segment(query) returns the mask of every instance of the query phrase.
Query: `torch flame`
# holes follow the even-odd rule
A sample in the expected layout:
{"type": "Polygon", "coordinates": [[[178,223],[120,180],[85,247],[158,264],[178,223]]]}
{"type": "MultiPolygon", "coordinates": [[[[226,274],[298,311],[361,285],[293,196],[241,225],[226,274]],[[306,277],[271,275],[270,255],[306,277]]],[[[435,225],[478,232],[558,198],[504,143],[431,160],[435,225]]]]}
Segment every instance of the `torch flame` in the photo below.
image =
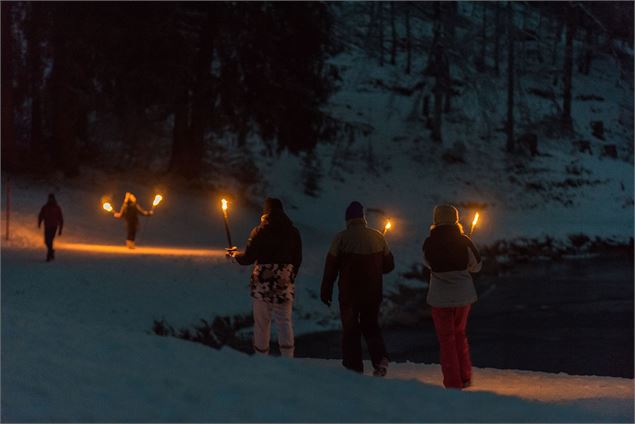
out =
{"type": "Polygon", "coordinates": [[[479,217],[479,213],[477,211],[472,222],[472,228],[474,228],[478,221],[479,217]]]}
{"type": "Polygon", "coordinates": [[[391,227],[392,226],[390,220],[387,220],[383,231],[383,234],[387,234],[386,233],[391,227]]]}
{"type": "Polygon", "coordinates": [[[228,203],[226,199],[223,198],[221,201],[222,203],[222,210],[225,211],[226,211],[228,207],[228,203]]]}
{"type": "Polygon", "coordinates": [[[155,207],[162,201],[163,197],[159,194],[157,194],[154,199],[153,204],[154,208],[155,207]]]}
{"type": "Polygon", "coordinates": [[[109,202],[105,202],[104,204],[103,202],[103,209],[109,212],[111,212],[114,210],[109,202]]]}

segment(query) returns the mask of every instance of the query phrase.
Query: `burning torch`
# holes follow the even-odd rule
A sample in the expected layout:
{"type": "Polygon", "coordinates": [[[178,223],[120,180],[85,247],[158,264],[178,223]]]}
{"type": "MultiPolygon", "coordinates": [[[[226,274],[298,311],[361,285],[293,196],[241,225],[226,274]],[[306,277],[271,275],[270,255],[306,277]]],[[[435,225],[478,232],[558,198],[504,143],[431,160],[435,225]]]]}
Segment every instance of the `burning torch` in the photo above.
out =
{"type": "Polygon", "coordinates": [[[228,201],[224,197],[221,201],[221,207],[223,212],[224,224],[228,245],[227,251],[229,255],[238,249],[232,244],[231,236],[228,223],[228,201]]]}
{"type": "Polygon", "coordinates": [[[104,202],[102,206],[104,210],[111,213],[113,212],[113,208],[111,204],[108,202],[104,202]]]}
{"type": "Polygon", "coordinates": [[[153,199],[152,210],[153,210],[157,207],[162,200],[163,199],[162,195],[158,194],[156,194],[154,200],[153,199]]]}
{"type": "Polygon", "coordinates": [[[469,234],[469,236],[471,236],[476,225],[479,219],[479,214],[480,213],[476,212],[474,218],[472,222],[471,227],[469,234]]]}
{"type": "Polygon", "coordinates": [[[387,231],[391,229],[392,225],[390,220],[388,219],[385,224],[383,232],[384,236],[387,232],[387,231]]]}

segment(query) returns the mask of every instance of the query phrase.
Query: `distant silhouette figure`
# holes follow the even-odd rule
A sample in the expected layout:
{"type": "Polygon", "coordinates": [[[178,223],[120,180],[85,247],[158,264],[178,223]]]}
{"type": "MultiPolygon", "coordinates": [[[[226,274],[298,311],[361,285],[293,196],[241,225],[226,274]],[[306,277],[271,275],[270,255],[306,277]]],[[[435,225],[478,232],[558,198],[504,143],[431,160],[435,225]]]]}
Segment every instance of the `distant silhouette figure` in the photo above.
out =
{"type": "Polygon", "coordinates": [[[47,262],[53,260],[55,257],[55,252],[53,246],[54,239],[57,231],[60,237],[62,234],[63,224],[64,224],[62,211],[57,203],[54,194],[49,194],[47,203],[42,207],[38,217],[38,228],[40,228],[43,221],[44,223],[44,240],[47,247],[47,256],[46,258],[47,262]]]}
{"type": "Polygon", "coordinates": [[[118,219],[123,217],[126,221],[127,233],[127,237],[126,244],[129,249],[135,249],[135,239],[139,224],[139,215],[148,216],[153,215],[153,210],[147,211],[143,209],[138,205],[136,197],[134,194],[127,192],[121,210],[115,213],[114,217],[118,219]]]}

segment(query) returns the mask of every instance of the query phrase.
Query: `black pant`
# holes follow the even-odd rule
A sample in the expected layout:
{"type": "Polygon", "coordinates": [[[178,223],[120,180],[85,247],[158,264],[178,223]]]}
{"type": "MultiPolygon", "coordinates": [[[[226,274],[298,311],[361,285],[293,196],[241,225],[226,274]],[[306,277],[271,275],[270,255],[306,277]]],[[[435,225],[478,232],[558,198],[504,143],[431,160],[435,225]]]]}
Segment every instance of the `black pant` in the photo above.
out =
{"type": "Polygon", "coordinates": [[[378,321],[380,302],[369,303],[344,303],[340,302],[340,316],[342,324],[342,347],[343,359],[342,364],[346,368],[362,373],[363,369],[361,338],[363,336],[366,342],[371,359],[374,366],[378,365],[387,355],[383,338],[378,321]]]}
{"type": "Polygon", "coordinates": [[[136,223],[127,223],[127,240],[131,241],[135,241],[138,224],[136,223]]]}
{"type": "Polygon", "coordinates": [[[54,251],[53,246],[55,235],[56,235],[57,227],[45,227],[44,232],[44,238],[45,244],[47,247],[47,260],[50,260],[54,258],[54,251]]]}

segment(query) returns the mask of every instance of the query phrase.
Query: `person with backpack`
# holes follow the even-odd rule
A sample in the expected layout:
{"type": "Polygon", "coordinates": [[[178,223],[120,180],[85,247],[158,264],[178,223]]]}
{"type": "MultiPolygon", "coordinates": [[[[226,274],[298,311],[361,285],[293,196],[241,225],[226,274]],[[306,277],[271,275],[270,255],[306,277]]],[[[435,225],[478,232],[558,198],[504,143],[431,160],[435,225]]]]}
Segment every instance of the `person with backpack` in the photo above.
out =
{"type": "Polygon", "coordinates": [[[423,263],[430,271],[430,282],[426,301],[432,308],[432,316],[440,348],[440,359],[443,376],[443,383],[446,388],[461,389],[472,385],[472,366],[466,330],[468,317],[472,304],[478,299],[471,274],[480,270],[482,265],[480,254],[468,236],[464,234],[460,223],[458,210],[454,206],[444,204],[435,207],[433,213],[433,223],[430,228],[430,233],[423,243],[423,263]]]}
{"type": "Polygon", "coordinates": [[[146,211],[139,206],[135,195],[127,191],[126,193],[122,207],[120,211],[113,214],[116,219],[124,218],[126,222],[127,233],[126,246],[130,249],[135,249],[135,244],[136,235],[139,225],[139,215],[146,216],[151,216],[155,213],[152,210],[146,211]]]}
{"type": "Polygon", "coordinates": [[[243,253],[229,250],[228,255],[241,265],[249,265],[254,264],[250,281],[250,289],[253,306],[254,327],[253,338],[253,345],[255,353],[265,355],[269,354],[271,322],[273,318],[277,328],[278,343],[281,356],[293,358],[295,349],[292,313],[295,290],[295,282],[302,260],[302,244],[300,234],[284,211],[282,202],[275,198],[266,198],[259,225],[251,231],[243,253]]]}
{"type": "Polygon", "coordinates": [[[54,194],[49,194],[47,203],[42,207],[38,216],[38,228],[41,228],[42,221],[44,224],[44,241],[47,248],[47,252],[46,261],[48,262],[55,259],[54,240],[56,233],[61,236],[64,223],[62,211],[55,198],[54,194]]]}
{"type": "Polygon", "coordinates": [[[346,209],[345,216],[347,228],[336,235],[327,254],[321,286],[321,301],[330,307],[335,280],[338,279],[340,317],[342,326],[342,363],[345,368],[361,373],[364,371],[362,356],[361,338],[365,338],[374,370],[373,375],[382,377],[386,375],[389,361],[378,320],[379,311],[383,296],[383,274],[391,272],[394,268],[394,259],[382,233],[368,227],[362,204],[354,200],[346,209]]]}

